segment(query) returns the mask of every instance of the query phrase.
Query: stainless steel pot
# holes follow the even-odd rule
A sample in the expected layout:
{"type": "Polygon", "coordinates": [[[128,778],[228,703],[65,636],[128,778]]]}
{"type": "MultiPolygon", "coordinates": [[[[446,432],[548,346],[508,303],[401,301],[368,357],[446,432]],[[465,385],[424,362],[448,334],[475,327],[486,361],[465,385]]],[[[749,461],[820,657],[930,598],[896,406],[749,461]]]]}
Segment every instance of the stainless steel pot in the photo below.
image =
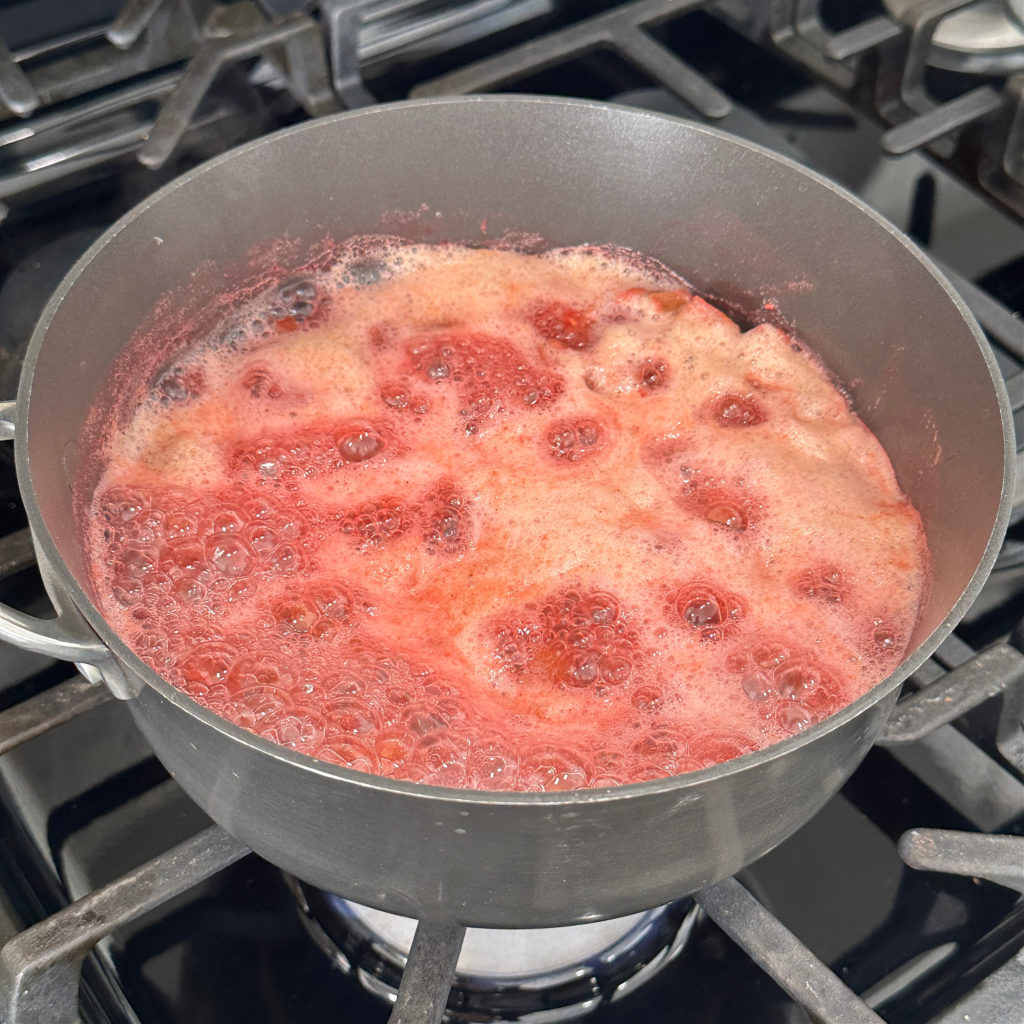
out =
{"type": "Polygon", "coordinates": [[[165,187],[113,226],[75,266],[45,310],[30,346],[17,401],[0,409],[2,430],[16,437],[17,468],[35,543],[60,617],[47,623],[2,609],[0,638],[84,664],[122,697],[157,754],[188,793],[219,823],[269,860],[310,882],[376,908],[421,918],[497,927],[560,925],[619,915],[670,900],[731,874],[787,837],[834,794],[870,747],[895,702],[899,684],[947,635],[976,595],[994,559],[1008,516],[1012,446],[1008,404],[986,342],[961,302],[932,266],[903,236],[852,197],[791,162],[710,129],[623,108],[547,98],[485,96],[388,105],[300,125],[213,160],[165,187]],[[542,794],[476,793],[386,780],[312,760],[258,738],[204,710],[145,666],[113,633],[89,598],[71,499],[86,413],[107,385],[113,363],[165,293],[186,294],[197,309],[208,305],[266,240],[289,236],[299,244],[379,230],[389,211],[425,210],[410,226],[422,234],[469,240],[511,229],[538,232],[554,243],[612,242],[644,251],[678,270],[700,290],[743,308],[770,300],[849,387],[856,408],[881,440],[926,526],[936,572],[908,658],[894,674],[844,711],[774,747],[689,775],[608,790],[542,794]]]}

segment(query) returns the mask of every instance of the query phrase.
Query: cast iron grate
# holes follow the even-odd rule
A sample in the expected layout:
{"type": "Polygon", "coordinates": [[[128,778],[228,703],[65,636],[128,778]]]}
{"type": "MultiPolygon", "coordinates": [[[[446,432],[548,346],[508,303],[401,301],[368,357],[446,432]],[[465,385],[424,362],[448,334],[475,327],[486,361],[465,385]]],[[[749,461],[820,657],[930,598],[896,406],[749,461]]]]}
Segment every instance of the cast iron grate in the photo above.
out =
{"type": "MultiPolygon", "coordinates": [[[[10,173],[0,172],[0,197],[16,196],[128,155],[155,169],[170,159],[191,130],[232,116],[230,105],[207,105],[213,83],[229,66],[262,58],[288,89],[305,117],[375,101],[362,74],[373,47],[363,46],[373,5],[365,0],[247,5],[237,21],[198,20],[200,5],[178,0],[131,1],[103,32],[86,31],[49,49],[0,50],[0,98],[12,116],[0,130],[0,163],[30,133],[57,141],[74,120],[83,116],[106,128],[67,161],[36,159],[34,166],[50,169],[43,180],[14,160],[10,173]],[[145,109],[120,135],[108,131],[110,114],[145,109]],[[84,46],[93,56],[75,66],[67,54],[84,46]]],[[[971,87],[951,98],[931,96],[923,64],[940,16],[966,4],[926,0],[911,27],[877,14],[836,32],[829,31],[817,0],[778,0],[767,6],[739,1],[711,5],[714,15],[841,90],[871,96],[876,113],[891,125],[882,146],[894,153],[920,147],[978,177],[984,187],[1015,209],[1024,151],[1021,77],[971,87]],[[990,133],[979,150],[976,129],[983,124],[990,133]]],[[[246,848],[214,826],[26,929],[0,949],[0,989],[10,1024],[78,1021],[78,976],[83,959],[101,938],[247,855],[246,848]]],[[[1024,773],[1024,656],[1011,641],[976,650],[953,636],[915,676],[881,739],[897,757],[936,737],[959,736],[959,747],[976,751],[958,762],[961,786],[954,799],[970,801],[994,755],[1011,768],[1011,785],[1024,773]],[[952,724],[981,705],[1000,707],[991,750],[983,751],[952,724]]],[[[666,88],[706,119],[724,118],[734,103],[717,85],[658,39],[658,27],[708,5],[698,0],[640,0],[593,16],[415,87],[414,96],[503,88],[546,68],[598,51],[611,51],[666,88]]],[[[845,1024],[882,1019],[734,878],[698,893],[701,908],[816,1019],[845,1024]]],[[[905,835],[899,852],[915,868],[964,874],[1021,889],[1021,837],[916,830],[905,835]]],[[[420,925],[391,1022],[424,1024],[441,1018],[462,940],[461,925],[420,925]]],[[[111,699],[105,688],[73,676],[15,703],[0,714],[0,755],[111,699]]],[[[1019,321],[982,290],[951,272],[952,279],[996,346],[1014,358],[1006,382],[1015,411],[1024,406],[1024,348],[1019,321]]],[[[8,578],[33,564],[30,537],[22,529],[0,539],[0,578],[8,578]]],[[[1018,957],[978,985],[1010,991],[1021,976],[1018,957]]],[[[499,4],[462,4],[464,17],[496,14],[499,4]]],[[[457,28],[432,22],[434,32],[457,28]]]]}

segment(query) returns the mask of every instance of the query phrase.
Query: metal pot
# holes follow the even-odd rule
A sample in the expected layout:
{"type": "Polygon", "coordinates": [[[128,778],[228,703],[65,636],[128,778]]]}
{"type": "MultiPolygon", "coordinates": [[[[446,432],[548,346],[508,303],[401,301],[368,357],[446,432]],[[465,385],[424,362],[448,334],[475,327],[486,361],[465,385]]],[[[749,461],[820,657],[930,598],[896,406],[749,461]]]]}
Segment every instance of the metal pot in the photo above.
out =
{"type": "Polygon", "coordinates": [[[896,700],[899,684],[944,639],[972,601],[993,561],[1008,518],[1013,443],[1008,403],[985,340],[956,294],[908,240],[851,196],[788,160],[722,134],[670,118],[597,104],[535,97],[484,96],[383,106],[299,125],[215,159],[163,188],[113,226],[75,266],[47,307],[31,342],[17,401],[0,409],[3,430],[16,437],[17,468],[35,544],[59,617],[46,623],[3,608],[0,638],[82,664],[128,701],[134,720],[180,784],[210,816],[263,856],[303,879],[372,907],[420,918],[496,927],[563,925],[619,915],[668,901],[732,874],[785,839],[834,795],[872,744],[896,700]],[[380,778],[315,761],[258,738],[206,711],[149,669],[114,635],[89,597],[71,499],[86,413],[108,383],[111,366],[163,295],[172,292],[207,306],[262,242],[284,236],[303,241],[379,230],[385,214],[418,209],[425,211],[411,226],[422,234],[470,240],[512,229],[538,232],[554,243],[612,242],[644,251],[684,274],[698,289],[742,309],[770,300],[849,388],[855,407],[884,443],[904,489],[922,514],[934,560],[934,580],[907,658],[896,672],[848,708],[785,742],[720,765],[674,778],[605,790],[537,794],[458,791],[380,778]]]}

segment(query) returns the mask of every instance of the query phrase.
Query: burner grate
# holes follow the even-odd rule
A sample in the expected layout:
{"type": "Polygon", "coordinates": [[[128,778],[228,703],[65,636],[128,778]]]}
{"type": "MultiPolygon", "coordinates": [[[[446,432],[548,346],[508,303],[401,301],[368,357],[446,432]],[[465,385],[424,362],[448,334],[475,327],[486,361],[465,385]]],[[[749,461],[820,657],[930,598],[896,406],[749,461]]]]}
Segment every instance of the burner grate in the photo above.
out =
{"type": "Polygon", "coordinates": [[[0,1004],[8,1024],[80,1024],[78,1009],[78,985],[83,959],[99,941],[120,927],[217,873],[247,854],[247,849],[217,826],[172,849],[20,933],[0,949],[0,1004]]]}
{"type": "MultiPolygon", "coordinates": [[[[220,96],[213,80],[233,66],[261,61],[262,80],[292,97],[286,117],[313,116],[332,109],[376,102],[365,82],[373,62],[445,37],[452,43],[551,11],[548,3],[465,2],[440,13],[427,3],[326,0],[322,3],[243,3],[233,22],[213,0],[130,0],[106,28],[86,29],[53,44],[9,50],[0,44],[0,98],[9,115],[0,126],[0,198],[23,199],[44,187],[67,186],[85,171],[107,172],[126,157],[156,168],[170,161],[195,131],[215,131],[237,118],[240,102],[220,96]],[[67,143],[72,128],[87,122],[89,129],[74,147],[67,143]]],[[[748,0],[637,0],[566,25],[551,33],[419,84],[411,94],[425,96],[513,87],[531,75],[598,51],[610,51],[660,84],[701,116],[715,121],[743,111],[712,75],[678,56],[659,37],[668,24],[700,10],[848,97],[861,98],[884,126],[880,145],[892,154],[922,149],[1018,213],[1024,210],[1024,73],[961,86],[951,98],[933,92],[926,61],[945,15],[978,5],[964,0],[924,0],[907,24],[877,13],[835,33],[827,29],[821,0],[778,0],[767,6],[748,0]]],[[[913,677],[883,736],[884,748],[982,833],[1018,828],[1024,814],[1024,657],[1019,636],[980,650],[953,636],[913,677]],[[964,721],[981,712],[995,718],[995,729],[980,740],[964,721]]],[[[216,826],[200,833],[15,935],[0,949],[0,987],[9,1024],[76,1021],[81,960],[106,936],[233,864],[248,852],[216,826]]],[[[891,997],[886,980],[858,996],[740,881],[730,878],[696,895],[705,912],[800,1005],[818,1020],[842,1024],[905,1018],[898,1013],[946,953],[903,966],[902,996],[891,997]]],[[[986,939],[960,985],[973,986],[962,1004],[930,988],[921,1000],[934,1024],[954,1024],[968,1011],[978,1019],[1011,1020],[1024,973],[1021,903],[986,939]]],[[[912,868],[983,878],[1021,890],[1021,837],[921,829],[905,834],[899,852],[912,868]]],[[[419,927],[391,1024],[423,1024],[440,1019],[463,939],[460,924],[427,922],[419,927]]],[[[0,713],[0,754],[16,751],[112,699],[107,690],[76,675],[19,700],[0,713]]],[[[1024,342],[1019,319],[966,277],[944,268],[1002,356],[1013,408],[1024,410],[1024,342]]],[[[29,532],[20,530],[0,539],[0,580],[33,564],[29,532]]],[[[1024,562],[1024,542],[1007,544],[997,570],[1024,562]]],[[[1024,513],[1024,490],[1016,503],[1016,519],[1024,513]]]]}
{"type": "MultiPolygon", "coordinates": [[[[219,872],[249,852],[219,827],[214,826],[16,935],[0,951],[0,990],[8,1024],[34,1024],[42,1019],[55,1024],[78,1024],[77,985],[83,957],[101,940],[120,927],[219,872]]],[[[700,891],[695,898],[704,911],[798,1003],[826,1024],[879,1024],[883,1020],[734,878],[700,891]]],[[[986,697],[1014,688],[1015,739],[1020,744],[1020,698],[1024,696],[1024,657],[1009,647],[985,650],[898,705],[883,742],[911,742],[943,726],[986,697]]],[[[1021,854],[1023,837],[982,835],[924,829],[908,832],[900,842],[900,854],[911,867],[985,878],[1024,891],[1021,854]]],[[[466,930],[458,924],[422,922],[417,930],[390,1024],[436,1024],[441,1020],[466,930]]],[[[97,695],[97,685],[74,678],[0,713],[0,752],[7,751],[107,699],[97,695]]],[[[1017,971],[1016,959],[1002,969],[1017,971]]]]}

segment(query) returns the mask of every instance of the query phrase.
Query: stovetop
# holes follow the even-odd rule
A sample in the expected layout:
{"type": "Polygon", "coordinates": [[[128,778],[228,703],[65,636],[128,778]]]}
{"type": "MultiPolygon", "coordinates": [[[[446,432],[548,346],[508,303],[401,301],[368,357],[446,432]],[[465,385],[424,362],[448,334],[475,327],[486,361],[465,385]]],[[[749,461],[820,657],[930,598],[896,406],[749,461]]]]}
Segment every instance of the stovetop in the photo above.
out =
{"type": "MultiPolygon", "coordinates": [[[[238,141],[307,117],[377,101],[478,90],[541,92],[609,100],[703,120],[788,154],[846,185],[918,241],[947,271],[992,342],[1018,420],[1024,407],[1024,278],[1022,73],[1011,46],[951,56],[946,44],[936,66],[943,14],[985,5],[931,0],[915,4],[644,0],[633,4],[476,1],[458,4],[389,2],[271,3],[138,0],[82,5],[65,25],[47,3],[15,5],[0,18],[0,92],[0,199],[7,203],[0,257],[0,398],[13,397],[19,362],[36,317],[63,273],[106,225],[173,175],[238,141]]],[[[1012,1024],[1024,1018],[1024,901],[1024,846],[991,845],[995,836],[1024,836],[1024,658],[1014,644],[1024,611],[1024,532],[1019,501],[995,572],[966,621],[906,685],[904,698],[878,745],[836,798],[797,834],[731,881],[701,894],[683,953],[653,977],[596,993],[589,1020],[601,1024],[630,1021],[849,1022],[1012,1024]]],[[[121,706],[61,664],[5,647],[0,674],[0,993],[21,997],[19,1024],[61,1024],[60,999],[74,1003],[75,971],[47,974],[43,965],[87,952],[79,996],[83,1022],[383,1023],[390,1015],[369,961],[345,972],[312,941],[290,880],[214,827],[167,775],[121,706]]],[[[46,613],[6,445],[0,448],[0,599],[26,610],[46,613]]]]}

